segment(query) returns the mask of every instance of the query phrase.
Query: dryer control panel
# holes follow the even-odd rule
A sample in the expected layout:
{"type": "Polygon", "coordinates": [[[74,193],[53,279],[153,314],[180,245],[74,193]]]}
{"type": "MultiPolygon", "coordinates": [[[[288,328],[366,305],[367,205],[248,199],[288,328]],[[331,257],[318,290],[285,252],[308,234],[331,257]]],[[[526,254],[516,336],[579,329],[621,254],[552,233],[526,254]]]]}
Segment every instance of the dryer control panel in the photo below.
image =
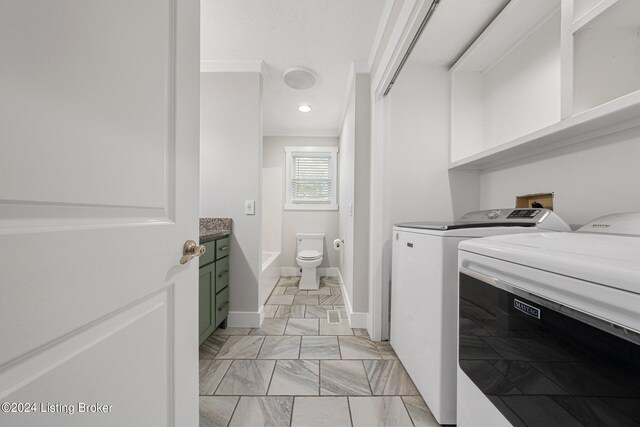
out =
{"type": "Polygon", "coordinates": [[[635,212],[633,213],[623,213],[608,215],[594,219],[577,230],[579,232],[593,233],[614,234],[636,236],[640,236],[640,212],[635,212]]]}

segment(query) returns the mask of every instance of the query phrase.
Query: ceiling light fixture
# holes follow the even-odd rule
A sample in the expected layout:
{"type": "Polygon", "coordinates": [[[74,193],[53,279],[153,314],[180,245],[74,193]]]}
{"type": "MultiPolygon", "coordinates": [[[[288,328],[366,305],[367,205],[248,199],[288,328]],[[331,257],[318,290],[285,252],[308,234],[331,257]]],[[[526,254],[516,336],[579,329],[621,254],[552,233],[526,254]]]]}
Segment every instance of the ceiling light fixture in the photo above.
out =
{"type": "Polygon", "coordinates": [[[303,104],[298,107],[298,110],[303,113],[308,113],[312,110],[311,106],[304,104],[303,104]]]}
{"type": "Polygon", "coordinates": [[[293,89],[300,90],[306,90],[315,86],[318,80],[317,74],[312,70],[308,68],[299,66],[295,66],[290,68],[284,72],[283,79],[286,85],[293,89]]]}

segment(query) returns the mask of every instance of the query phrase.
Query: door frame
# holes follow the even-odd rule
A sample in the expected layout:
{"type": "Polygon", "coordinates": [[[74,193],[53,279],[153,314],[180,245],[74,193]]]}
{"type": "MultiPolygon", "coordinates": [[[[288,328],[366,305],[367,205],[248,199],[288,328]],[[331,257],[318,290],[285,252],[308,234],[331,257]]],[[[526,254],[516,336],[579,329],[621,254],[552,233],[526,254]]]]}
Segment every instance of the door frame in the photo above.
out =
{"type": "Polygon", "coordinates": [[[371,78],[371,163],[370,202],[369,301],[368,331],[373,341],[389,340],[390,327],[391,248],[392,226],[389,213],[389,181],[386,161],[388,152],[391,148],[391,140],[389,120],[389,111],[390,105],[384,94],[410,46],[434,0],[406,0],[402,5],[395,22],[388,21],[387,25],[394,25],[386,45],[377,47],[382,49],[380,63],[371,78]]]}

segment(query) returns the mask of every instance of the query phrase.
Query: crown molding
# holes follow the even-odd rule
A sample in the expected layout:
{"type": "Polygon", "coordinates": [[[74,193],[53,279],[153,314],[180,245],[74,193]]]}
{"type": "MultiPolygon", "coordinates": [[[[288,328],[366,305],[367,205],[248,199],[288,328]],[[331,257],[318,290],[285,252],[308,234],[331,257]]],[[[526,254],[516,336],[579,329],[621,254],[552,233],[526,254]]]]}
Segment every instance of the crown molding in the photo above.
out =
{"type": "Polygon", "coordinates": [[[263,129],[263,136],[268,137],[339,137],[339,131],[332,129],[311,129],[307,130],[297,129],[263,129]]]}
{"type": "Polygon", "coordinates": [[[341,114],[340,131],[341,132],[348,109],[350,98],[351,92],[354,86],[356,74],[369,74],[370,70],[368,64],[363,62],[352,62],[350,67],[349,74],[347,79],[347,83],[342,106],[341,114]]]}
{"type": "Polygon", "coordinates": [[[387,29],[393,8],[394,4],[394,0],[386,0],[383,9],[382,15],[380,20],[378,26],[370,52],[368,60],[368,66],[370,71],[374,71],[372,69],[374,62],[379,50],[380,50],[383,39],[384,34],[387,29]]]}
{"type": "Polygon", "coordinates": [[[201,60],[200,72],[254,72],[264,74],[265,69],[264,66],[264,61],[243,61],[237,60],[230,61],[218,60],[201,60]]]}

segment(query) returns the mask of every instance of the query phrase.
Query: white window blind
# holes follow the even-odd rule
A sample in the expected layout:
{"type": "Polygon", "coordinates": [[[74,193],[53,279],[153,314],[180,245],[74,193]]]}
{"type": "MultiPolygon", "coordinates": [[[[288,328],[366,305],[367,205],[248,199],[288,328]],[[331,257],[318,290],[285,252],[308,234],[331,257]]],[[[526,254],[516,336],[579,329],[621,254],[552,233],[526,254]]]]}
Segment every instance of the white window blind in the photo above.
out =
{"type": "Polygon", "coordinates": [[[338,147],[285,146],[286,164],[286,194],[284,210],[338,210],[337,195],[337,182],[338,176],[337,171],[338,147]]]}
{"type": "Polygon", "coordinates": [[[291,203],[331,203],[332,199],[331,154],[326,155],[310,153],[296,153],[292,155],[291,198],[291,203]]]}

